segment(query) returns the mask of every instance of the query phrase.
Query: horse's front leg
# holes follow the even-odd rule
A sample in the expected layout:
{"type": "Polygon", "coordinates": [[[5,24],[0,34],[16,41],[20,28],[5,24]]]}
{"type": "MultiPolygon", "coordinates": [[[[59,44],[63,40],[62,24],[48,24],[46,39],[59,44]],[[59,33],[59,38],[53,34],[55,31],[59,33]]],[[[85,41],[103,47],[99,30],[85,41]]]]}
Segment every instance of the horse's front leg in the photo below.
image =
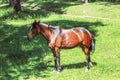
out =
{"type": "Polygon", "coordinates": [[[56,54],[54,49],[52,49],[53,53],[54,61],[55,64],[53,65],[55,65],[54,70],[57,71],[57,59],[56,54]]]}
{"type": "Polygon", "coordinates": [[[55,51],[56,61],[57,66],[56,64],[56,70],[59,72],[61,72],[61,68],[60,61],[60,49],[57,47],[55,47],[55,51]]]}

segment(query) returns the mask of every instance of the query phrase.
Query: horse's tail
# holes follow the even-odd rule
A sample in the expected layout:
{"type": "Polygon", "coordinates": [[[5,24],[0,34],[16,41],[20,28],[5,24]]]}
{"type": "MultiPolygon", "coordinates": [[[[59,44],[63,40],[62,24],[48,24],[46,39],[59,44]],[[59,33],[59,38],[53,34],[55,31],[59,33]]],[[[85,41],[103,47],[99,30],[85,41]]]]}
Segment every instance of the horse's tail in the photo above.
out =
{"type": "Polygon", "coordinates": [[[95,50],[95,41],[97,41],[93,38],[92,37],[91,43],[89,49],[90,51],[94,52],[95,50]]]}

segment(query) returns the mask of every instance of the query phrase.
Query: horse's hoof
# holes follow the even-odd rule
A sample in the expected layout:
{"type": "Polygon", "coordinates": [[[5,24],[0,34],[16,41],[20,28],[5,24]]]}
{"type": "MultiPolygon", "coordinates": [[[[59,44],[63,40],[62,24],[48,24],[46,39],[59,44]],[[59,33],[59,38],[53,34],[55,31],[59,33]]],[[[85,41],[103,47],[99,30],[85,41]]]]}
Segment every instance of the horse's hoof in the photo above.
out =
{"type": "Polygon", "coordinates": [[[88,63],[91,65],[89,66],[93,66],[92,62],[88,63]]]}
{"type": "Polygon", "coordinates": [[[58,71],[57,71],[58,74],[62,73],[58,71]]]}
{"type": "Polygon", "coordinates": [[[60,74],[61,72],[61,70],[57,70],[57,73],[60,74]]]}
{"type": "Polygon", "coordinates": [[[54,67],[53,72],[56,72],[58,70],[55,68],[54,67]]]}
{"type": "Polygon", "coordinates": [[[86,68],[85,72],[88,72],[90,70],[86,68]]]}

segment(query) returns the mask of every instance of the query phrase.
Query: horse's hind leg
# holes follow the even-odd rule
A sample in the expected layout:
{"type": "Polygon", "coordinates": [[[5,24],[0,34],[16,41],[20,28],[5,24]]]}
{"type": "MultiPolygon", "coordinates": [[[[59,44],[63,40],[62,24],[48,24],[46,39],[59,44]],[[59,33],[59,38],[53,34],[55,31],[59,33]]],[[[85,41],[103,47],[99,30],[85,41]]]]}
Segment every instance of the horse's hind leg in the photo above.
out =
{"type": "Polygon", "coordinates": [[[87,72],[90,68],[91,62],[90,56],[90,52],[88,47],[85,46],[82,48],[86,56],[86,70],[87,72]]]}

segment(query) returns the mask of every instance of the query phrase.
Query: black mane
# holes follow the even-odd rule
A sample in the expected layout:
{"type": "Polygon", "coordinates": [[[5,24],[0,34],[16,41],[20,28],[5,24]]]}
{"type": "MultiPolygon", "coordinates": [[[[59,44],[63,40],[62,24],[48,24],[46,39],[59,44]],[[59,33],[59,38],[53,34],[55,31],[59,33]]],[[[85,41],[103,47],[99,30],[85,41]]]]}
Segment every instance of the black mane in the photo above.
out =
{"type": "Polygon", "coordinates": [[[54,33],[57,31],[61,31],[61,28],[58,26],[54,26],[48,25],[49,29],[54,33]]]}
{"type": "Polygon", "coordinates": [[[54,26],[48,25],[48,27],[52,30],[56,30],[61,28],[58,26],[54,26]]]}

